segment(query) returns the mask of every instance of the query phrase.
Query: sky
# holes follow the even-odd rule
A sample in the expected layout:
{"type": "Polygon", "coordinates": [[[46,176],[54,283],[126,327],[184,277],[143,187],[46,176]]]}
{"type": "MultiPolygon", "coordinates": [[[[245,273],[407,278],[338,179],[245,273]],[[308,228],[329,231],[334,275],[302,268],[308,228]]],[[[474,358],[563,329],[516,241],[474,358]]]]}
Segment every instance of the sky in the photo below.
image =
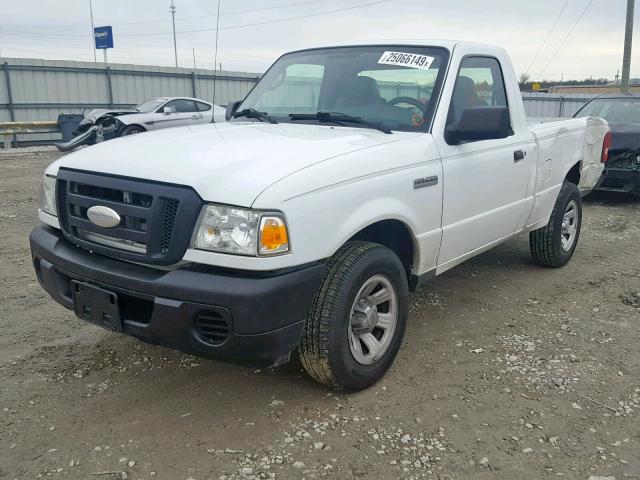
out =
{"type": "MultiPolygon", "coordinates": [[[[611,80],[622,66],[626,0],[221,0],[218,61],[224,70],[262,73],[280,55],[290,50],[354,41],[408,38],[424,38],[466,40],[494,44],[504,47],[512,57],[518,75],[528,71],[533,79],[575,79],[607,77],[611,80]]],[[[121,63],[171,66],[175,63],[169,0],[0,0],[0,56],[88,61],[93,59],[89,1],[93,2],[94,25],[113,25],[116,47],[108,53],[110,63],[121,63]]],[[[217,0],[175,0],[179,67],[193,68],[194,62],[198,68],[213,68],[214,58],[217,0]]],[[[635,37],[631,72],[633,77],[640,77],[640,4],[635,13],[635,37]]],[[[98,52],[98,61],[102,61],[102,52],[98,52]]]]}

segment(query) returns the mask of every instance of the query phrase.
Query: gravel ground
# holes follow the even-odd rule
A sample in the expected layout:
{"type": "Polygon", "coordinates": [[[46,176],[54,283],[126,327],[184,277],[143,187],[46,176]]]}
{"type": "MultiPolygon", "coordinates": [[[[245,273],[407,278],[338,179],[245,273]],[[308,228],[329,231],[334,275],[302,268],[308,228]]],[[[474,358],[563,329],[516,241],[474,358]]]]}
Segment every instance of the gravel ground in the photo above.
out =
{"type": "Polygon", "coordinates": [[[550,478],[555,476],[588,480],[640,478],[640,227],[640,203],[625,198],[601,197],[586,202],[583,234],[574,260],[562,270],[541,269],[531,262],[526,238],[517,239],[452,270],[412,296],[411,313],[405,342],[393,369],[377,386],[353,396],[328,392],[305,376],[296,362],[277,369],[260,371],[199,359],[108,332],[82,322],[48,298],[37,283],[31,268],[27,237],[36,220],[37,190],[40,173],[58,153],[34,149],[0,156],[0,478],[141,479],[201,480],[269,478],[483,479],[550,478]]]}

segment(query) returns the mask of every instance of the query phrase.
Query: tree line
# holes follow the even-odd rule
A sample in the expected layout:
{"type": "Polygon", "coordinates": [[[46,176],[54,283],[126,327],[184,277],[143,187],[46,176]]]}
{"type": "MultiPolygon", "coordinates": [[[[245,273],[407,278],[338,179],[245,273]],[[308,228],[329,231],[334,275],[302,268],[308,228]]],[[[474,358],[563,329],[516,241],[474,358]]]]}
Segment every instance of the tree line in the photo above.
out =
{"type": "Polygon", "coordinates": [[[522,74],[519,78],[520,91],[529,91],[533,90],[533,84],[539,84],[541,90],[545,90],[555,86],[573,86],[596,85],[606,85],[612,83],[611,80],[604,78],[596,78],[598,79],[591,78],[580,80],[565,80],[561,81],[557,80],[532,80],[528,74],[522,74]]]}

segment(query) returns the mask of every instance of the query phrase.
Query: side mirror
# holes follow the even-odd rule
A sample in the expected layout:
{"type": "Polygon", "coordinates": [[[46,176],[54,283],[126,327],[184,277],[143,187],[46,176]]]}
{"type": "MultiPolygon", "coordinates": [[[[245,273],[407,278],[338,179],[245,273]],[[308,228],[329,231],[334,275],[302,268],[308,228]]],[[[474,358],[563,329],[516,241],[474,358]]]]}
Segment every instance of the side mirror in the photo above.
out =
{"type": "Polygon", "coordinates": [[[164,107],[163,110],[162,109],[164,115],[169,115],[173,113],[174,113],[173,108],[171,107],[164,107]]]}
{"type": "Polygon", "coordinates": [[[474,107],[464,110],[459,122],[446,128],[445,134],[446,140],[449,144],[456,145],[466,142],[506,138],[513,135],[510,119],[508,107],[496,106],[490,106],[488,107],[474,107]]]}
{"type": "Polygon", "coordinates": [[[235,101],[230,103],[226,106],[225,117],[225,118],[228,122],[232,117],[234,113],[235,113],[242,102],[243,101],[235,101]]]}

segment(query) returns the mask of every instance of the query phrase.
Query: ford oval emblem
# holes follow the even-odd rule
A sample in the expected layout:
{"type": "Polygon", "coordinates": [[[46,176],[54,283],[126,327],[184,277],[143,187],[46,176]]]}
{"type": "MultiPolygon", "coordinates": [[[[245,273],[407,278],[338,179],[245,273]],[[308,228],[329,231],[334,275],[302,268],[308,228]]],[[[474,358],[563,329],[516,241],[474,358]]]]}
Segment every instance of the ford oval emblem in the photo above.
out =
{"type": "Polygon", "coordinates": [[[93,206],[87,210],[87,218],[94,224],[103,228],[112,228],[117,226],[121,223],[121,218],[119,214],[111,208],[104,206],[93,206]]]}

